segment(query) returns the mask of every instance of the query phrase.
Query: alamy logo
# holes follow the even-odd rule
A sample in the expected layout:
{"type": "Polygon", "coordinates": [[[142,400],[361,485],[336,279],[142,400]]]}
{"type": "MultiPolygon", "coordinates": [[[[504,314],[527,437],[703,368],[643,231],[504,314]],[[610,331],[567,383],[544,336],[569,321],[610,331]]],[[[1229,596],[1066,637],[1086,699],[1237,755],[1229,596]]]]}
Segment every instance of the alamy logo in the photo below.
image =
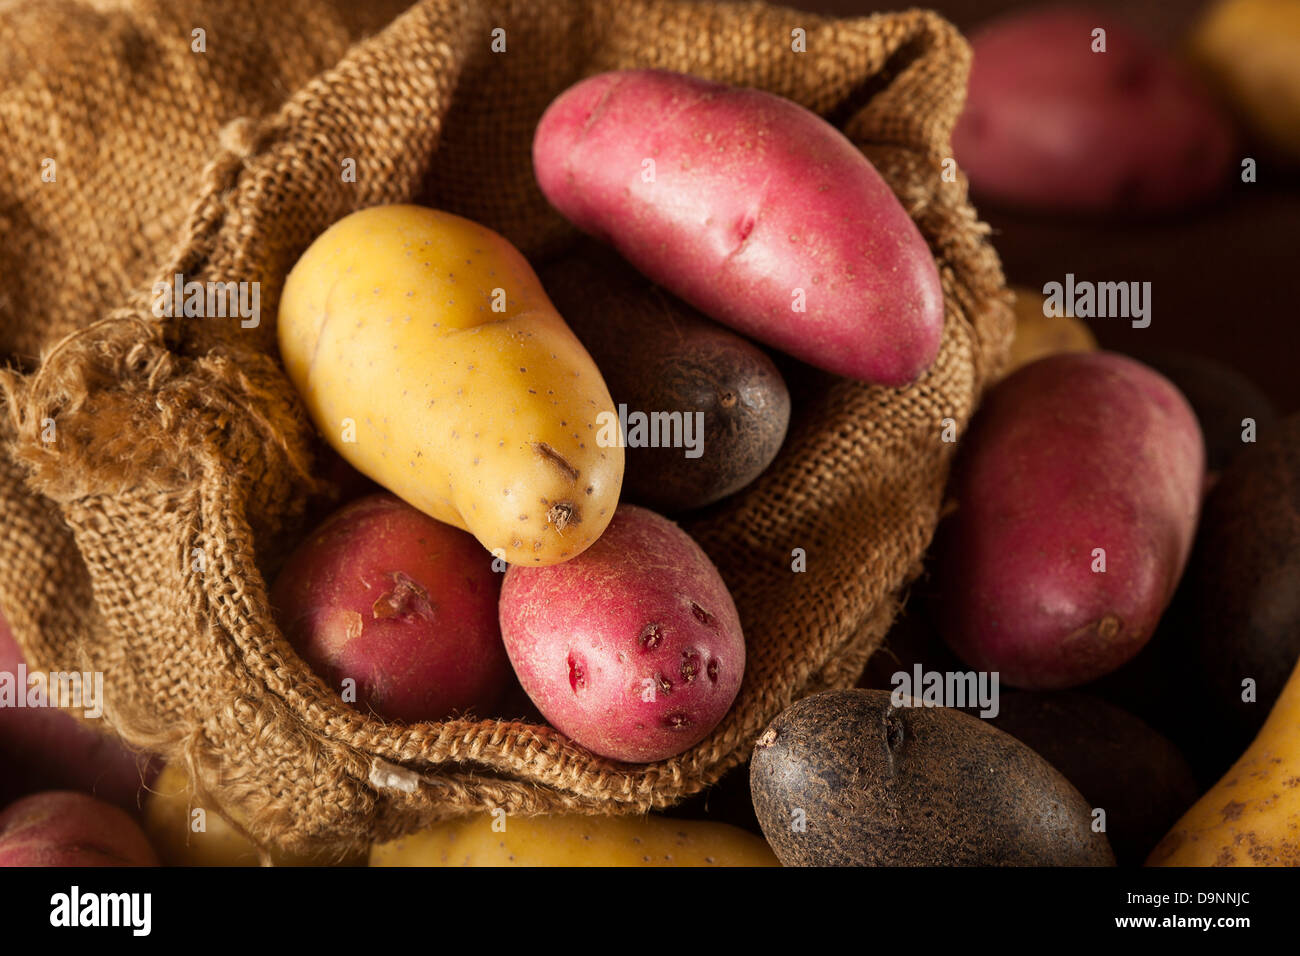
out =
{"type": "Polygon", "coordinates": [[[19,664],[17,672],[0,671],[0,708],[42,708],[46,707],[81,708],[86,719],[97,719],[103,715],[103,672],[28,672],[25,664],[19,664]]]}
{"type": "Polygon", "coordinates": [[[183,274],[176,272],[171,283],[161,281],[154,283],[152,312],[157,317],[185,317],[216,318],[239,317],[241,328],[256,328],[260,323],[260,282],[215,282],[200,283],[196,280],[185,281],[183,274]]]}
{"type": "Polygon", "coordinates": [[[148,936],[151,931],[151,894],[147,892],[123,893],[81,893],[78,885],[73,885],[68,893],[56,893],[51,898],[50,925],[54,927],[131,927],[134,936],[148,936]]]}
{"type": "Polygon", "coordinates": [[[979,716],[993,719],[999,714],[999,672],[950,672],[924,671],[918,662],[911,673],[901,670],[890,677],[895,689],[891,693],[891,704],[898,708],[918,706],[960,708],[980,706],[979,716]]]}
{"type": "Polygon", "coordinates": [[[619,403],[617,416],[612,412],[600,412],[595,420],[599,428],[596,439],[600,447],[622,447],[683,448],[685,457],[689,459],[699,458],[703,454],[704,431],[704,415],[703,411],[689,412],[658,412],[628,411],[626,404],[619,403]]]}
{"type": "Polygon", "coordinates": [[[1066,273],[1065,282],[1048,282],[1043,287],[1043,295],[1047,298],[1042,308],[1046,317],[1062,317],[1068,315],[1078,318],[1131,318],[1133,328],[1147,328],[1151,321],[1151,282],[1107,282],[1075,281],[1073,273],[1066,273]]]}

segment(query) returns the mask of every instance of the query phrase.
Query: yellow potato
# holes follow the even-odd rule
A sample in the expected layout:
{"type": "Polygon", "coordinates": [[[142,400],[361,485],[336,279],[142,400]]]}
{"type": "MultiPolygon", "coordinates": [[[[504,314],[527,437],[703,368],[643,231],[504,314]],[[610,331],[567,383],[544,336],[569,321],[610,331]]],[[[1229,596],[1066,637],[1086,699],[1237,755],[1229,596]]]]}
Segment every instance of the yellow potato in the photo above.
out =
{"type": "MultiPolygon", "coordinates": [[[[163,864],[173,866],[229,867],[260,865],[260,857],[254,844],[242,836],[216,812],[205,808],[201,816],[193,812],[202,807],[190,799],[188,775],[180,765],[167,764],[152,786],[144,807],[144,830],[163,864]],[[201,819],[203,829],[195,829],[201,819]]],[[[365,858],[358,854],[339,861],[329,853],[312,856],[300,856],[274,849],[269,856],[274,866],[361,865],[365,858]]]]}
{"type": "Polygon", "coordinates": [[[1014,307],[1016,323],[1010,356],[1003,373],[1004,377],[1021,367],[1046,356],[1063,352],[1083,352],[1096,350],[1097,342],[1087,326],[1081,321],[1070,316],[1045,316],[1043,310],[1045,297],[1036,291],[1021,287],[1012,287],[1015,297],[1014,307]]]}
{"type": "Polygon", "coordinates": [[[502,236],[463,218],[414,205],[364,209],[339,221],[317,239],[289,273],[280,305],[278,332],[282,360],[318,428],[338,452],[358,469],[430,516],[472,533],[486,548],[512,564],[550,565],[576,556],[597,539],[614,514],[623,475],[623,449],[598,444],[602,421],[614,421],[614,404],[596,366],[550,302],[529,264],[502,236]]]}
{"type": "Polygon", "coordinates": [[[1300,866],[1300,666],[1296,667],[1253,744],[1216,785],[1188,810],[1150,855],[1148,866],[1300,866]]]}
{"type": "Polygon", "coordinates": [[[1232,100],[1246,122],[1264,140],[1293,157],[1300,158],[1300,4],[1295,0],[1224,0],[1211,8],[1192,33],[1190,42],[1191,54],[1232,100]]]}
{"type": "Polygon", "coordinates": [[[727,824],[677,820],[660,817],[621,817],[570,815],[511,817],[482,815],[448,821],[406,837],[371,847],[370,866],[739,866],[780,866],[775,856],[762,838],[727,824]]]}

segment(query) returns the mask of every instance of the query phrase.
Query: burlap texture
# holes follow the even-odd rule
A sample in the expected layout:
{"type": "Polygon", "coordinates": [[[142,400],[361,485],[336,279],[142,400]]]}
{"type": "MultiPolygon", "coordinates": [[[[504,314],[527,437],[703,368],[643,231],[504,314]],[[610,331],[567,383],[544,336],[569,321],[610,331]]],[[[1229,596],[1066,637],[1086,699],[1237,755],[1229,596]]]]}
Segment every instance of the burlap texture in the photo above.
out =
{"type": "Polygon", "coordinates": [[[697,792],[747,757],[756,735],[791,701],[817,688],[850,686],[884,633],[933,533],[953,444],[940,440],[945,418],[963,430],[985,381],[1004,359],[1012,323],[1000,266],[967,200],[965,180],[941,175],[970,60],[967,46],[947,22],[921,11],[837,21],[762,5],[643,0],[468,2],[373,3],[236,0],[49,0],[0,6],[0,347],[12,368],[0,381],[6,454],[0,457],[0,603],[33,667],[105,671],[110,725],[130,744],[188,763],[206,796],[233,810],[257,839],[293,850],[385,839],[451,814],[500,807],[511,813],[646,811],[697,792]],[[545,105],[568,85],[593,72],[648,65],[778,92],[833,119],[867,153],[920,226],[939,262],[948,312],[940,358],[919,384],[898,391],[827,379],[798,391],[790,435],[778,460],[753,487],[687,525],[718,565],[738,605],[749,646],[745,682],[730,715],[705,741],[677,759],[629,767],[594,757],[547,727],[499,721],[388,725],[350,708],[308,671],[272,623],[265,584],[303,529],[303,500],[316,487],[310,426],[276,359],[274,317],[283,276],[313,238],[350,210],[413,198],[484,222],[536,258],[560,248],[571,234],[535,188],[529,158],[532,130],[545,105]],[[155,318],[149,289],[179,272],[188,279],[261,282],[262,325],[246,330],[235,320],[155,318]],[[807,572],[791,572],[793,548],[807,552],[807,572]],[[794,29],[806,30],[806,54],[790,49],[794,29]],[[490,50],[495,27],[505,29],[506,53],[490,50]],[[56,181],[42,182],[43,159],[55,159],[56,181]],[[356,182],[340,176],[344,159],[356,160],[356,182]],[[194,29],[206,29],[206,52],[194,52],[194,29]]]}

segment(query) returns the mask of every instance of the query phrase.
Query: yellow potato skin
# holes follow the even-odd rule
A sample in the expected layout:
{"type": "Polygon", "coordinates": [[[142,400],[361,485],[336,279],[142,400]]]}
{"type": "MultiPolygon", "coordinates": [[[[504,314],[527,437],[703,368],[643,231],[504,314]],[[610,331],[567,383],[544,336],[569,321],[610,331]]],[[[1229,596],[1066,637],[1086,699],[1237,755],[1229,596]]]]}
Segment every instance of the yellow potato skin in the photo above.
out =
{"type": "Polygon", "coordinates": [[[1215,786],[1187,811],[1150,855],[1148,866],[1300,866],[1300,667],[1296,668],[1252,745],[1215,786]]]}
{"type": "Polygon", "coordinates": [[[416,866],[443,867],[548,866],[563,867],[774,866],[781,865],[764,840],[737,827],[718,823],[676,820],[653,816],[627,817],[564,815],[503,818],[504,832],[494,831],[492,815],[480,815],[448,821],[371,849],[370,866],[416,866]]]}
{"type": "Polygon", "coordinates": [[[282,361],[321,433],[350,464],[428,515],[472,533],[489,550],[513,564],[549,565],[573,558],[597,539],[614,514],[623,474],[623,449],[598,446],[599,413],[615,414],[612,399],[595,364],[551,304],[529,264],[503,237],[462,217],[410,204],[359,210],[336,223],[312,244],[289,274],[280,303],[278,332],[282,361]]]}
{"type": "MultiPolygon", "coordinates": [[[[217,813],[209,809],[205,813],[204,832],[192,832],[192,810],[201,805],[191,802],[188,777],[181,765],[167,764],[152,786],[144,807],[144,829],[162,863],[168,866],[222,867],[260,866],[260,856],[254,844],[242,836],[217,813]]],[[[269,854],[272,864],[278,866],[361,865],[365,859],[359,855],[337,861],[328,856],[305,857],[274,850],[269,854]]]]}
{"type": "Polygon", "coordinates": [[[1300,158],[1300,4],[1292,0],[1223,0],[1212,7],[1191,34],[1190,52],[1232,100],[1248,122],[1261,137],[1296,160],[1300,158]]]}
{"type": "Polygon", "coordinates": [[[1034,290],[1013,286],[1014,299],[1015,327],[1010,356],[1002,375],[1007,376],[1021,367],[1046,356],[1063,352],[1081,352],[1094,351],[1098,348],[1095,338],[1083,322],[1071,316],[1045,316],[1043,310],[1045,297],[1034,290]]]}

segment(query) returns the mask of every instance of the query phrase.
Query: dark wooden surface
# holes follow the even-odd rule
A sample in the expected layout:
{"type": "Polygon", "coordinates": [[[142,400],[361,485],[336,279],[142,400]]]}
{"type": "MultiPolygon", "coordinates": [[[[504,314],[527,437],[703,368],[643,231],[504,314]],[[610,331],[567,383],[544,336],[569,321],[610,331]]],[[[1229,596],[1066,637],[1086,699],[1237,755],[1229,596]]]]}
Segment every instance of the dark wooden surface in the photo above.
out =
{"type": "MultiPolygon", "coordinates": [[[[1300,175],[1264,161],[1256,148],[1244,144],[1242,154],[1259,160],[1258,183],[1236,185],[1220,201],[1153,222],[1085,222],[1014,213],[976,202],[982,217],[996,229],[995,242],[1011,282],[1037,288],[1072,271],[1078,279],[1152,281],[1152,323],[1148,329],[1132,329],[1124,319],[1093,319],[1090,325],[1103,347],[1130,352],[1171,348],[1215,358],[1243,372],[1270,396],[1283,414],[1300,409],[1300,373],[1296,368],[1300,337],[1295,327],[1300,314],[1300,175]]],[[[1114,10],[1166,48],[1176,52],[1205,3],[1200,0],[1131,0],[1109,3],[1098,0],[1089,6],[1114,10]]],[[[1024,0],[938,0],[915,4],[939,11],[966,33],[1006,11],[1045,5],[1024,0]]],[[[859,0],[786,0],[789,6],[838,15],[856,15],[912,6],[859,0]]]]}

